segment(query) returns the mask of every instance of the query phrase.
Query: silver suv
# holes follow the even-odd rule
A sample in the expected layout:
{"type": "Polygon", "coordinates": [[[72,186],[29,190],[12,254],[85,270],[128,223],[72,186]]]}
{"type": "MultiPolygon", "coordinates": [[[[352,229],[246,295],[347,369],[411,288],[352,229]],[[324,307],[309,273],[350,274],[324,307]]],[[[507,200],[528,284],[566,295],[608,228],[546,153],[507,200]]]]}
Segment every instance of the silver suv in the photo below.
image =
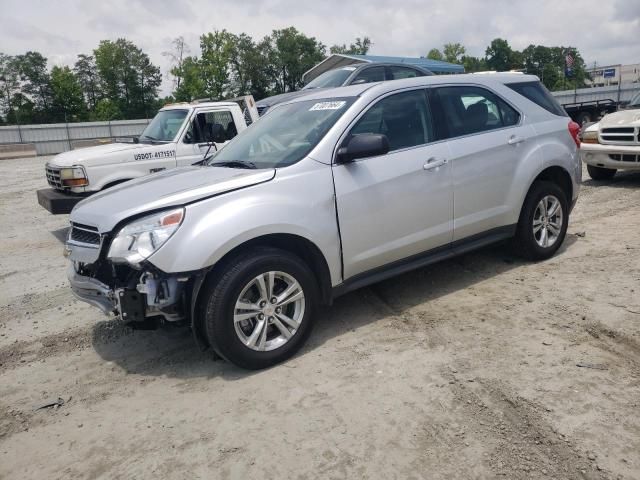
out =
{"type": "Polygon", "coordinates": [[[80,202],[70,215],[71,227],[66,249],[71,262],[68,275],[73,292],[83,300],[134,323],[154,319],[189,324],[198,342],[239,366],[252,369],[263,368],[292,356],[310,335],[317,307],[351,290],[510,237],[519,253],[532,260],[549,259],[562,244],[581,178],[577,127],[533,75],[491,74],[424,77],[325,90],[279,105],[220,150],[203,166],[169,170],[127,182],[80,202]]]}

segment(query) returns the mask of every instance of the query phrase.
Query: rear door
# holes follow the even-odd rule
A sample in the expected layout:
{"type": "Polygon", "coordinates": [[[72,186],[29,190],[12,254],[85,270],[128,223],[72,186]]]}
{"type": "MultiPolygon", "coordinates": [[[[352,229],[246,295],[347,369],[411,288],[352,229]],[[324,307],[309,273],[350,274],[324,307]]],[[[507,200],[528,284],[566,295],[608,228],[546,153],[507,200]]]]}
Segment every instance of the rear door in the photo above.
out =
{"type": "Polygon", "coordinates": [[[527,159],[535,151],[534,133],[531,127],[522,124],[522,115],[517,109],[488,88],[472,85],[457,85],[431,88],[431,98],[439,129],[439,138],[448,138],[453,182],[454,208],[454,241],[485,232],[512,223],[513,207],[509,201],[510,193],[514,185],[519,164],[527,159]]]}
{"type": "Polygon", "coordinates": [[[333,169],[339,222],[342,242],[344,279],[450,243],[452,234],[452,217],[453,203],[450,169],[446,142],[435,142],[434,128],[424,88],[391,94],[379,100],[367,109],[350,130],[342,144],[346,143],[351,136],[366,133],[382,133],[388,137],[391,149],[389,154],[357,160],[351,163],[334,165],[333,169]]]}

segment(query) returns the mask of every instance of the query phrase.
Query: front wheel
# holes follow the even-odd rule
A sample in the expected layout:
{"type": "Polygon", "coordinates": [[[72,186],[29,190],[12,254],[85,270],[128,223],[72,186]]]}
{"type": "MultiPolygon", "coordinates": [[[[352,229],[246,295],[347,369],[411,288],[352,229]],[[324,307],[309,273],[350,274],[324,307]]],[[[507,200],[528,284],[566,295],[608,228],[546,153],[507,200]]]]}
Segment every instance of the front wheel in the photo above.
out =
{"type": "Polygon", "coordinates": [[[261,369],[283,361],[292,356],[305,342],[311,331],[318,302],[318,288],[313,274],[305,263],[296,256],[278,249],[265,247],[256,249],[251,254],[237,257],[227,263],[222,272],[207,283],[203,291],[202,316],[208,340],[218,354],[232,363],[247,369],[261,369]]]}
{"type": "Polygon", "coordinates": [[[539,181],[534,184],[526,197],[518,224],[515,242],[517,252],[526,258],[533,260],[544,260],[554,255],[564,240],[568,224],[568,205],[566,197],[562,189],[554,183],[546,181],[539,181]]]}
{"type": "Polygon", "coordinates": [[[615,175],[617,170],[615,169],[604,168],[591,165],[587,165],[587,170],[590,176],[594,180],[607,180],[611,179],[615,175]]]}

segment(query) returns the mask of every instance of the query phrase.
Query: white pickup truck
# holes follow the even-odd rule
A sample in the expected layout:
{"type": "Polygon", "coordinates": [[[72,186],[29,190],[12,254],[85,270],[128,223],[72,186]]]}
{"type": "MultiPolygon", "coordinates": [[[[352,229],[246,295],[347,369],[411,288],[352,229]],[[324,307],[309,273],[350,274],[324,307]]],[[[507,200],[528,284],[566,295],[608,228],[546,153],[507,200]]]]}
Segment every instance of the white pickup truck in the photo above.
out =
{"type": "Polygon", "coordinates": [[[134,143],[113,143],[65,152],[55,156],[45,166],[47,181],[51,188],[37,190],[38,203],[53,214],[69,213],[79,201],[91,194],[129,180],[167,169],[195,164],[203,160],[208,153],[212,153],[221,148],[241,131],[259,118],[253,97],[247,96],[224,102],[200,102],[171,104],[161,109],[134,143]]]}
{"type": "Polygon", "coordinates": [[[608,114],[602,118],[599,122],[589,126],[583,133],[580,153],[582,160],[587,166],[588,174],[595,180],[604,180],[612,178],[618,170],[631,170],[640,171],[640,94],[637,94],[629,103],[624,110],[608,114]]]}

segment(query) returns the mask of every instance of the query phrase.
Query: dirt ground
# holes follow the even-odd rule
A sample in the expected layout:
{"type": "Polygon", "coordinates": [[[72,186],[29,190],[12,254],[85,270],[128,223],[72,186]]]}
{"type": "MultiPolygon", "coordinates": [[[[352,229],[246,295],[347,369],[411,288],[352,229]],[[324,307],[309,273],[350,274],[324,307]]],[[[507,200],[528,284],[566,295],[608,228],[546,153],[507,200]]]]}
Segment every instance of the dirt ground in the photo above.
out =
{"type": "Polygon", "coordinates": [[[0,161],[0,478],[311,479],[315,478],[408,479],[640,479],[640,174],[623,174],[604,184],[585,179],[564,246],[554,259],[536,264],[521,261],[500,245],[427,268],[348,294],[323,311],[306,349],[288,362],[263,372],[246,372],[199,351],[185,330],[132,331],[86,304],[74,300],[67,286],[62,248],[68,217],[50,215],[36,203],[35,190],[46,186],[43,176],[45,158],[0,161]],[[36,409],[61,398],[63,406],[36,409]]]}

